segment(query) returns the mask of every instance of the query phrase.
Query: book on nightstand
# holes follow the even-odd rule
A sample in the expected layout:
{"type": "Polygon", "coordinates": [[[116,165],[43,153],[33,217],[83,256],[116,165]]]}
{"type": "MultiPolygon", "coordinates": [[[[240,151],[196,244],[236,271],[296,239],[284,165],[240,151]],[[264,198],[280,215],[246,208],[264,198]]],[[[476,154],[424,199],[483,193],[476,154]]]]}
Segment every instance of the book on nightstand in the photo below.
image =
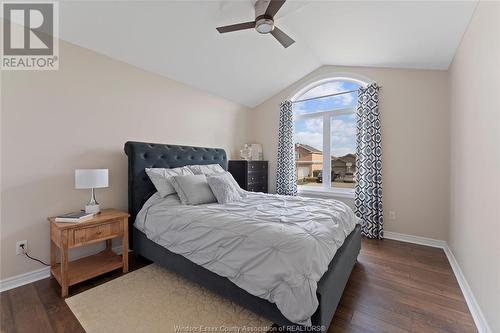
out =
{"type": "Polygon", "coordinates": [[[61,222],[76,223],[88,220],[94,217],[94,213],[88,213],[81,211],[77,212],[73,212],[61,215],[56,216],[55,218],[55,222],[61,222]]]}

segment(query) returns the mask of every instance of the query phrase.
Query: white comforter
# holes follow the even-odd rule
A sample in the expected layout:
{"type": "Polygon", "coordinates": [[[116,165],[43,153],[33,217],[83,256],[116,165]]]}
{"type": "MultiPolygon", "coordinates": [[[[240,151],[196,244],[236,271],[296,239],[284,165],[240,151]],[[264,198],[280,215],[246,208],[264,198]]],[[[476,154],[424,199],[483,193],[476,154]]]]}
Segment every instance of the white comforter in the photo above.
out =
{"type": "Polygon", "coordinates": [[[135,226],[155,242],[205,268],[227,278],[237,285],[251,294],[275,303],[284,316],[292,322],[303,325],[311,325],[310,318],[317,308],[318,304],[316,292],[318,282],[327,269],[338,248],[342,245],[347,235],[353,230],[358,219],[348,206],[339,201],[311,198],[283,196],[248,192],[243,200],[227,204],[212,204],[193,206],[181,205],[176,194],[161,199],[157,194],[148,200],[136,218],[135,226]]]}

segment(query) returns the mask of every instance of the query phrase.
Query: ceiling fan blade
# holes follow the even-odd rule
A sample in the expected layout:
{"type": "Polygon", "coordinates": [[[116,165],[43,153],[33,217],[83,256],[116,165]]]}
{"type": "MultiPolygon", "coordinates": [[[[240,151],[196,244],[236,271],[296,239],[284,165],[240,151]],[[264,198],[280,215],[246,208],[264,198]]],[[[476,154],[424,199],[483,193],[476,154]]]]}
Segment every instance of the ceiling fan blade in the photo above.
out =
{"type": "Polygon", "coordinates": [[[255,21],[250,21],[252,22],[248,22],[230,25],[216,28],[217,29],[219,33],[224,33],[242,30],[250,29],[255,28],[255,21]]]}
{"type": "Polygon", "coordinates": [[[286,0],[271,0],[266,10],[265,15],[268,16],[274,17],[281,7],[282,7],[286,0]]]}
{"type": "Polygon", "coordinates": [[[275,26],[273,31],[271,31],[271,34],[281,43],[284,48],[286,48],[293,44],[295,41],[285,33],[281,30],[275,26]]]}

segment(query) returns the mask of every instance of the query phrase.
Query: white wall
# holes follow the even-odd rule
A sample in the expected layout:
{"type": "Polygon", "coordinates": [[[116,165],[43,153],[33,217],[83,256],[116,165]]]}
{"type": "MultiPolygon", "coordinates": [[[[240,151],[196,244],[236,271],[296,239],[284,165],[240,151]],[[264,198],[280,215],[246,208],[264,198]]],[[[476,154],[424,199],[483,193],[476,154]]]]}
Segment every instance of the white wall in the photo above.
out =
{"type": "Polygon", "coordinates": [[[382,86],[380,94],[380,107],[382,128],[383,170],[383,190],[385,218],[385,230],[390,231],[445,240],[448,236],[448,208],[449,186],[448,172],[449,158],[449,113],[447,71],[441,71],[375,68],[323,66],[252,110],[251,115],[251,128],[248,132],[252,141],[262,143],[264,148],[264,158],[270,161],[270,189],[275,190],[275,179],[279,106],[280,102],[291,97],[299,89],[315,79],[338,73],[350,73],[363,76],[375,81],[382,86]],[[388,220],[388,210],[397,212],[397,220],[388,220]]]}
{"type": "Polygon", "coordinates": [[[49,261],[49,225],[45,218],[60,213],[81,209],[88,199],[89,191],[74,189],[74,168],[110,168],[110,187],[96,192],[102,206],[127,209],[127,166],[123,146],[127,140],[132,140],[225,148],[233,157],[244,141],[246,108],[234,103],[70,44],[60,42],[60,71],[32,71],[2,72],[2,110],[1,139],[2,143],[1,238],[1,279],[38,269],[41,265],[15,254],[15,241],[26,239],[32,255],[49,261]]]}
{"type": "Polygon", "coordinates": [[[500,79],[500,2],[480,1],[455,57],[450,70],[451,126],[451,150],[450,167],[451,173],[450,228],[450,246],[493,332],[500,332],[500,210],[500,79]]]}

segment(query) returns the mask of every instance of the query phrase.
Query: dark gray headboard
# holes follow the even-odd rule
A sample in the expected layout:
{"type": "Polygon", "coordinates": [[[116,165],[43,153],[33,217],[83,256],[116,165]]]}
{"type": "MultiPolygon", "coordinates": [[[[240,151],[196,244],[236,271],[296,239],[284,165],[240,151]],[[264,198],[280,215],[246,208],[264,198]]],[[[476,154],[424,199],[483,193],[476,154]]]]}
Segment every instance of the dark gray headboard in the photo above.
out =
{"type": "Polygon", "coordinates": [[[173,145],[167,144],[137,142],[127,141],[124,147],[125,152],[128,157],[128,204],[130,216],[129,223],[130,246],[132,249],[132,243],[133,225],[136,216],[147,199],[157,191],[145,172],[145,168],[173,168],[187,165],[206,164],[220,164],[226,171],[228,163],[226,152],[222,149],[173,145]]]}

